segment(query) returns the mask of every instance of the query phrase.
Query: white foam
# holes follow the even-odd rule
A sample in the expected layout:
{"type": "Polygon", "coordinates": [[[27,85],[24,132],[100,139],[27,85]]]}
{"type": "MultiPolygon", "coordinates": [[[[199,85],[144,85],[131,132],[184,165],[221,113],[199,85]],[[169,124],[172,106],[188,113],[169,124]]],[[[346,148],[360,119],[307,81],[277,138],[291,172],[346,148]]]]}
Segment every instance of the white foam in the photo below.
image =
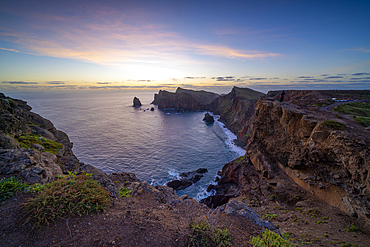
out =
{"type": "Polygon", "coordinates": [[[237,139],[237,136],[234,134],[228,129],[225,126],[220,120],[219,122],[220,116],[218,115],[214,115],[215,120],[216,120],[215,122],[220,125],[222,129],[223,129],[226,136],[226,138],[225,143],[228,149],[232,152],[235,157],[236,158],[245,155],[246,151],[242,148],[234,144],[234,139],[237,139]]]}

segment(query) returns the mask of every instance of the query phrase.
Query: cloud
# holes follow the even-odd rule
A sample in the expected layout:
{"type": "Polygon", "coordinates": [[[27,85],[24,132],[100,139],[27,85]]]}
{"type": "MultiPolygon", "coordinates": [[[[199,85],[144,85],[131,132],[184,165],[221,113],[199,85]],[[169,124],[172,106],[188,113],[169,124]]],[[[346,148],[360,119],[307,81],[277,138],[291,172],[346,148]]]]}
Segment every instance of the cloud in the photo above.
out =
{"type": "Polygon", "coordinates": [[[370,77],[363,77],[359,78],[351,78],[351,80],[357,80],[370,79],[370,77]]]}
{"type": "Polygon", "coordinates": [[[268,78],[251,78],[248,80],[266,80],[268,78]]]}
{"type": "Polygon", "coordinates": [[[31,82],[17,81],[4,81],[1,83],[16,84],[38,84],[38,82],[31,82]]]}
{"type": "Polygon", "coordinates": [[[325,77],[330,75],[328,74],[322,74],[319,76],[324,76],[325,77]]]}
{"type": "Polygon", "coordinates": [[[17,52],[18,54],[19,51],[18,50],[5,48],[0,47],[0,50],[4,50],[8,51],[17,52]]]}
{"type": "Polygon", "coordinates": [[[97,82],[97,84],[110,84],[110,82],[97,82]]]}
{"type": "Polygon", "coordinates": [[[206,77],[184,77],[184,79],[203,79],[206,77]]]}
{"type": "MultiPolygon", "coordinates": [[[[226,77],[217,77],[216,80],[219,81],[235,81],[234,77],[232,76],[228,76],[226,77]]],[[[214,80],[214,77],[213,78],[214,80]]]]}
{"type": "Polygon", "coordinates": [[[347,74],[336,74],[339,75],[345,76],[347,74]]]}
{"type": "Polygon", "coordinates": [[[315,78],[312,76],[301,76],[297,78],[303,79],[306,78],[315,78]]]}
{"type": "Polygon", "coordinates": [[[368,75],[370,75],[370,73],[367,73],[363,72],[361,73],[357,73],[351,74],[354,76],[368,75]]]}
{"type": "MultiPolygon", "coordinates": [[[[197,63],[193,55],[201,55],[241,60],[272,58],[283,55],[267,51],[240,49],[235,48],[230,45],[208,41],[191,39],[180,34],[169,30],[169,24],[162,24],[153,20],[151,13],[144,13],[136,14],[129,11],[123,12],[106,4],[93,3],[88,6],[67,9],[62,2],[58,11],[58,7],[51,11],[45,11],[46,7],[41,5],[27,9],[27,5],[17,8],[7,10],[14,18],[18,18],[17,24],[8,21],[7,25],[0,28],[1,38],[22,47],[22,52],[28,54],[73,59],[113,67],[123,68],[128,64],[147,64],[166,67],[185,63],[192,64],[197,63]]],[[[18,51],[5,48],[0,48],[14,51],[18,51]]]]}
{"type": "Polygon", "coordinates": [[[343,76],[329,76],[327,77],[323,78],[325,79],[334,79],[343,78],[343,76]]]}
{"type": "Polygon", "coordinates": [[[46,82],[46,84],[65,84],[65,82],[61,81],[50,81],[46,82]]]}

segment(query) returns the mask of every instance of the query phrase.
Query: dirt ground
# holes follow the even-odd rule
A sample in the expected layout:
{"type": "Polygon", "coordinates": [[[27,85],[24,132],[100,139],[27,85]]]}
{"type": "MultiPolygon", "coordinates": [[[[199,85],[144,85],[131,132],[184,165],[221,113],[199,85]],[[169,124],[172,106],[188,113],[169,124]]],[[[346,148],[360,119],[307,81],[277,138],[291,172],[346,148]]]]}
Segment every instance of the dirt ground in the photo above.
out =
{"type": "Polygon", "coordinates": [[[192,199],[184,200],[179,203],[171,205],[157,202],[151,194],[143,194],[130,198],[120,198],[114,201],[114,205],[110,205],[106,212],[99,214],[69,217],[58,221],[37,231],[33,230],[31,224],[24,224],[21,204],[31,195],[22,193],[18,193],[15,197],[7,200],[0,207],[0,246],[7,246],[187,246],[190,232],[189,222],[195,219],[199,220],[204,216],[208,217],[210,224],[222,228],[228,228],[231,233],[233,246],[248,246],[249,237],[257,235],[261,232],[261,228],[242,218],[228,216],[224,214],[216,215],[204,205],[199,203],[192,199]]]}

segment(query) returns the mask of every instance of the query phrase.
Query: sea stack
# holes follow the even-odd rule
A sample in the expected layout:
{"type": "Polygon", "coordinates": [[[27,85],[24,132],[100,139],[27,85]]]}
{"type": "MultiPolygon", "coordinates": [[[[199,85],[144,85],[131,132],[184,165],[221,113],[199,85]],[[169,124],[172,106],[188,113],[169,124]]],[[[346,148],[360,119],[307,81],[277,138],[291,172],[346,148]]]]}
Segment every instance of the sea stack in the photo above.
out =
{"type": "Polygon", "coordinates": [[[205,121],[207,123],[213,123],[214,121],[214,117],[208,113],[206,113],[204,118],[203,121],[205,121]]]}
{"type": "Polygon", "coordinates": [[[133,107],[138,107],[142,106],[141,102],[140,101],[137,97],[134,97],[133,102],[133,107]]]}

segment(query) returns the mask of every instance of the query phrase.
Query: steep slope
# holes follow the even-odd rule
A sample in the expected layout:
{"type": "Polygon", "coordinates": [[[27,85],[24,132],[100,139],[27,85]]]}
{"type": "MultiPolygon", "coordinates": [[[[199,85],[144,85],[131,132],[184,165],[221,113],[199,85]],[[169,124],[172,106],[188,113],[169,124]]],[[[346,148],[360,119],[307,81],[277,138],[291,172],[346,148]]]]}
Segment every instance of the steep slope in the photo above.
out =
{"type": "MultiPolygon", "coordinates": [[[[253,127],[246,149],[246,155],[243,162],[234,161],[225,165],[222,171],[221,178],[217,186],[210,187],[216,189],[219,197],[223,195],[227,197],[236,196],[249,190],[247,185],[256,180],[256,175],[250,175],[251,171],[246,171],[251,167],[265,177],[265,182],[274,186],[270,187],[282,202],[289,203],[296,203],[291,193],[299,193],[299,190],[292,188],[297,185],[328,204],[337,208],[349,215],[361,219],[366,229],[370,229],[370,179],[369,175],[370,163],[370,152],[369,131],[359,125],[319,112],[309,111],[290,103],[282,103],[270,98],[259,98],[255,106],[254,114],[251,118],[250,123],[253,127]]],[[[214,197],[207,200],[214,201],[214,197]]]]}

